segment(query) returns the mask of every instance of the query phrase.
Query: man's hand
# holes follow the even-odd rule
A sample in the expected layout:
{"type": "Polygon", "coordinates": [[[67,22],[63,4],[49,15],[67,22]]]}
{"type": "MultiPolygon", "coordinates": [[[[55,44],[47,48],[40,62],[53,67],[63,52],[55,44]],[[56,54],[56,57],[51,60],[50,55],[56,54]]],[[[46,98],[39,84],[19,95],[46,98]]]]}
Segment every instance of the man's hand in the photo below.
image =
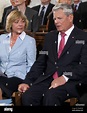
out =
{"type": "Polygon", "coordinates": [[[54,88],[55,88],[66,83],[66,81],[64,77],[62,76],[60,77],[59,77],[55,79],[51,82],[51,87],[50,85],[49,89],[54,88]]]}
{"type": "Polygon", "coordinates": [[[29,90],[29,86],[30,85],[26,84],[23,83],[19,85],[18,90],[18,91],[22,93],[26,91],[28,88],[29,90]]]}

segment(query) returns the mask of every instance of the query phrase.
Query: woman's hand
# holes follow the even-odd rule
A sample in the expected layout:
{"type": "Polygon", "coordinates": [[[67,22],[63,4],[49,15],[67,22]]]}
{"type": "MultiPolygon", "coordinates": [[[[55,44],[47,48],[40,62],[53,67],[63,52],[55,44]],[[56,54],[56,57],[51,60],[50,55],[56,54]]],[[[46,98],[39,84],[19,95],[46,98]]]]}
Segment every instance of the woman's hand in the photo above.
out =
{"type": "Polygon", "coordinates": [[[29,85],[24,83],[23,83],[19,85],[18,90],[18,91],[22,93],[29,89],[29,85]]]}

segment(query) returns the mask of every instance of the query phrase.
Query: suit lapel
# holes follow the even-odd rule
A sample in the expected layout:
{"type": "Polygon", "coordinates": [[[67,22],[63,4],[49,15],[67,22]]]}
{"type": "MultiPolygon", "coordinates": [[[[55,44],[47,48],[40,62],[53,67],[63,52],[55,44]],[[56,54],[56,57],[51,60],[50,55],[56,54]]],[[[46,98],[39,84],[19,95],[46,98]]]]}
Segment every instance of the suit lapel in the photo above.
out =
{"type": "Polygon", "coordinates": [[[48,15],[50,12],[50,3],[47,8],[47,10],[45,14],[45,16],[49,16],[48,15]]]}
{"type": "Polygon", "coordinates": [[[47,17],[51,11],[52,7],[51,9],[51,4],[49,4],[46,11],[44,18],[44,22],[42,23],[46,24],[48,19],[47,18],[47,17]]]}
{"type": "Polygon", "coordinates": [[[58,59],[57,46],[58,48],[57,44],[58,46],[58,33],[57,31],[54,35],[52,43],[53,47],[52,45],[52,51],[51,51],[55,59],[58,59]]]}
{"type": "Polygon", "coordinates": [[[38,14],[40,9],[40,4],[37,8],[38,14]]]}

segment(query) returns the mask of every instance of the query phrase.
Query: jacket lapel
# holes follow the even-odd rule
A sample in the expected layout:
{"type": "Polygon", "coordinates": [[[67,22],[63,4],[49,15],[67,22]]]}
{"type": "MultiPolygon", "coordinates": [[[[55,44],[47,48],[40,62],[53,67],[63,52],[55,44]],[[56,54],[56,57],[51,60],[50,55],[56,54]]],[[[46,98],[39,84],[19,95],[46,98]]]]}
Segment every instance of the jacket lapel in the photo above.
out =
{"type": "Polygon", "coordinates": [[[58,43],[58,33],[57,31],[54,35],[52,44],[53,46],[52,47],[52,51],[51,51],[53,55],[54,58],[57,59],[58,59],[58,54],[57,50],[58,46],[57,47],[58,43]]]}

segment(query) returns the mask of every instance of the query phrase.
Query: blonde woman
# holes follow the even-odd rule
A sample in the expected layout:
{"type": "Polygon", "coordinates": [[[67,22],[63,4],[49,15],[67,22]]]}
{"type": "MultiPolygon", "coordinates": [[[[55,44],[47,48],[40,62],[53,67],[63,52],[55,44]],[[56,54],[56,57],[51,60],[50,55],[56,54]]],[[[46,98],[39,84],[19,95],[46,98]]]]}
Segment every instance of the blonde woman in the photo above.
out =
{"type": "Polygon", "coordinates": [[[26,35],[26,33],[24,32],[27,28],[28,24],[28,20],[27,20],[26,16],[24,16],[22,12],[17,10],[14,10],[8,15],[6,23],[6,28],[7,34],[2,34],[0,37],[0,84],[2,85],[0,85],[3,92],[6,96],[10,97],[14,91],[17,91],[17,88],[20,82],[21,84],[22,82],[25,78],[26,74],[30,71],[31,66],[32,66],[36,59],[36,43],[34,38],[30,36],[26,35]]]}

